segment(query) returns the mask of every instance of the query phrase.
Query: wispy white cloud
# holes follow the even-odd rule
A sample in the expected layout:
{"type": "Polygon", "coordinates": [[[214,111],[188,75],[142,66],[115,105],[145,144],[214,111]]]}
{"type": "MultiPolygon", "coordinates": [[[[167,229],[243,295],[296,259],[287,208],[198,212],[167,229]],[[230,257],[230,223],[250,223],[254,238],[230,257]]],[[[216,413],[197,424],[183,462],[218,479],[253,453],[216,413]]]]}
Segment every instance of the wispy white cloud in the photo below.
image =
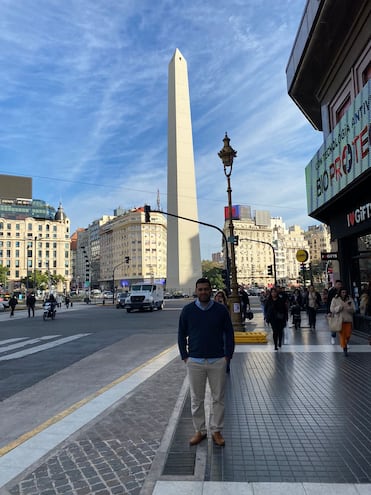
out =
{"type": "MultiPolygon", "coordinates": [[[[285,69],[306,1],[245,0],[178,0],[141,1],[91,0],[46,0],[17,2],[3,0],[0,4],[0,88],[1,122],[0,147],[0,172],[34,176],[34,196],[55,204],[61,200],[74,227],[83,226],[120,205],[125,208],[149,202],[154,205],[160,189],[162,206],[166,207],[167,119],[167,80],[168,64],[177,46],[188,61],[199,210],[199,219],[222,226],[226,193],[225,179],[217,153],[226,129],[238,153],[232,178],[234,203],[250,204],[253,209],[269,209],[273,215],[281,215],[289,223],[309,224],[313,221],[307,217],[304,178],[304,167],[320,144],[321,136],[312,129],[287,95],[285,69]]],[[[219,235],[201,230],[203,256],[208,256],[220,246],[219,235]]]]}

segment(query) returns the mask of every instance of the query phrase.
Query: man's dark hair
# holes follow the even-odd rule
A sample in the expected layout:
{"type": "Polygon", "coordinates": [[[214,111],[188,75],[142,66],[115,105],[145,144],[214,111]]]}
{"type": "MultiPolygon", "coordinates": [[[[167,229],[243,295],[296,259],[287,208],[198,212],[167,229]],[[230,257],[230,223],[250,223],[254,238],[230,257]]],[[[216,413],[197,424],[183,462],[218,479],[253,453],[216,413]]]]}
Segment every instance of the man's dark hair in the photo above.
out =
{"type": "Polygon", "coordinates": [[[211,283],[209,279],[205,277],[203,277],[199,278],[196,282],[196,286],[197,288],[198,284],[208,284],[211,289],[211,283]]]}

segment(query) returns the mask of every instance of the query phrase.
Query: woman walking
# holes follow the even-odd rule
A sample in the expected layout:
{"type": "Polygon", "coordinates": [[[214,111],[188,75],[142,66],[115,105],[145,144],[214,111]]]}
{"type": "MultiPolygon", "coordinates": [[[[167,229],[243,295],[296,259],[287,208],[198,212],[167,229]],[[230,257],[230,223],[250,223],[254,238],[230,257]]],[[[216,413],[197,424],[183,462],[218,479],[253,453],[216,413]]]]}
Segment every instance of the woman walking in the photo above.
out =
{"type": "Polygon", "coordinates": [[[342,319],[342,327],[339,336],[340,344],[346,357],[348,354],[348,344],[351,336],[353,323],[353,315],[355,311],[355,305],[353,300],[350,296],[345,288],[342,288],[339,294],[332,299],[330,309],[331,313],[341,313],[342,319]]]}
{"type": "Polygon", "coordinates": [[[308,315],[309,325],[311,330],[315,330],[316,326],[316,319],[317,311],[321,303],[321,298],[319,293],[315,291],[314,285],[310,285],[308,291],[306,298],[306,306],[308,315]]]}
{"type": "Polygon", "coordinates": [[[273,333],[273,338],[275,349],[276,350],[282,346],[283,335],[283,331],[286,325],[288,317],[287,305],[283,299],[278,297],[278,292],[276,288],[272,288],[269,296],[266,303],[266,319],[267,323],[271,325],[273,333]]]}

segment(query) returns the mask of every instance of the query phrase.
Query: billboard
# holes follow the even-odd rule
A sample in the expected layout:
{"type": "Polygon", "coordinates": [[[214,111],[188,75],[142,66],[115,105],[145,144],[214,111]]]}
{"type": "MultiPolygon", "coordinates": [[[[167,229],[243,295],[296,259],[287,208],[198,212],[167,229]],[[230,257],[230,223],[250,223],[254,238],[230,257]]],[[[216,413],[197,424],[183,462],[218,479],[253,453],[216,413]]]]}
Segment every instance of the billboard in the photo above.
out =
{"type": "Polygon", "coordinates": [[[307,203],[309,215],[330,201],[363,173],[370,170],[370,143],[371,137],[370,120],[371,110],[370,112],[371,100],[370,94],[371,88],[371,81],[370,79],[354,100],[350,107],[307,166],[305,172],[306,177],[307,203]]]}
{"type": "Polygon", "coordinates": [[[32,178],[21,177],[17,176],[7,175],[0,175],[0,199],[11,200],[21,199],[25,199],[32,200],[32,178]]]}
{"type": "MultiPolygon", "coordinates": [[[[240,220],[241,218],[240,209],[240,205],[232,205],[232,219],[235,220],[240,220]]],[[[224,218],[225,220],[229,220],[229,208],[230,207],[226,206],[224,208],[224,218]]]]}

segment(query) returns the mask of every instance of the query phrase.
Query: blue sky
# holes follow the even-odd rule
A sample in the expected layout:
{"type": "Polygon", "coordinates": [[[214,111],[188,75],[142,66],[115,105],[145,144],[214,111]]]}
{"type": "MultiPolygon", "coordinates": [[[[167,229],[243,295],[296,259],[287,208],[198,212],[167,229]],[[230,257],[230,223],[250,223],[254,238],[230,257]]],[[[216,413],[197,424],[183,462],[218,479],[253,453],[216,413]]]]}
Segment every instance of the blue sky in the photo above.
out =
{"type": "MultiPolygon", "coordinates": [[[[304,168],[322,143],[322,134],[314,130],[287,95],[285,70],[307,0],[158,0],[19,0],[1,0],[0,5],[0,126],[0,173],[33,177],[33,196],[57,207],[60,201],[71,221],[72,230],[86,226],[95,219],[112,213],[115,207],[130,208],[148,203],[155,209],[158,189],[162,208],[166,210],[167,154],[167,87],[168,65],[177,47],[188,63],[199,215],[199,220],[222,227],[227,196],[223,168],[217,153],[222,148],[224,133],[228,132],[232,145],[237,151],[232,177],[233,203],[251,205],[252,209],[270,210],[272,216],[282,216],[287,226],[297,224],[304,228],[317,222],[307,216],[304,168]]],[[[202,258],[211,258],[211,253],[220,250],[220,234],[201,226],[200,233],[202,258]]]]}

